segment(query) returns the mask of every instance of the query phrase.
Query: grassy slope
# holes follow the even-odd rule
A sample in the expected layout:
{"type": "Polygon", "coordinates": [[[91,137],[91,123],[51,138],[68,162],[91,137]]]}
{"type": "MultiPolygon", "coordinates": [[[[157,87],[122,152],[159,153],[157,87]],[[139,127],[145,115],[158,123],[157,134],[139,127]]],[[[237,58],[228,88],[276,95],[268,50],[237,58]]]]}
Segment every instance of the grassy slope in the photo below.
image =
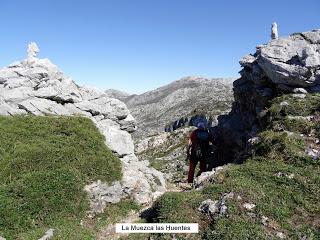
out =
{"type": "MultiPolygon", "coordinates": [[[[177,239],[271,239],[276,239],[276,232],[282,232],[290,239],[301,239],[305,236],[309,239],[320,239],[320,165],[319,160],[313,160],[304,153],[307,144],[314,142],[315,138],[320,136],[320,126],[318,120],[309,121],[303,120],[290,120],[289,115],[299,116],[318,115],[320,104],[320,94],[310,95],[303,99],[298,99],[288,95],[275,99],[270,108],[270,123],[268,129],[260,134],[261,140],[254,148],[251,156],[243,165],[231,165],[225,170],[218,174],[216,183],[207,186],[202,192],[168,193],[162,196],[154,205],[158,216],[152,221],[161,222],[200,222],[200,234],[189,236],[181,234],[177,239]],[[221,217],[214,221],[209,218],[204,219],[197,209],[202,200],[208,199],[217,200],[225,193],[233,192],[242,199],[236,197],[227,200],[228,212],[229,217],[221,217]],[[244,211],[243,203],[253,203],[257,206],[253,212],[244,211]],[[262,216],[268,217],[268,222],[265,226],[261,222],[262,216]],[[287,101],[289,106],[279,106],[282,101],[287,101]],[[296,134],[289,134],[285,131],[295,132],[296,134]],[[293,173],[292,178],[286,177],[293,173]],[[303,138],[299,133],[304,133],[303,138]],[[277,175],[280,171],[282,175],[277,175]]],[[[171,239],[167,234],[155,235],[156,239],[171,239]]],[[[140,239],[145,239],[146,235],[140,235],[140,239]]],[[[137,236],[130,235],[133,240],[137,236]]],[[[314,147],[319,149],[319,145],[314,147]]]]}
{"type": "MultiPolygon", "coordinates": [[[[0,117],[0,225],[0,235],[9,239],[37,239],[49,228],[55,228],[55,239],[94,239],[93,229],[82,227],[80,223],[89,207],[87,196],[83,189],[86,184],[98,179],[108,182],[121,179],[121,162],[104,144],[104,138],[89,119],[80,117],[42,117],[26,116],[24,117],[0,117]]],[[[104,220],[112,218],[112,212],[116,212],[121,208],[129,209],[127,202],[107,208],[111,211],[103,215],[104,220]]]]}

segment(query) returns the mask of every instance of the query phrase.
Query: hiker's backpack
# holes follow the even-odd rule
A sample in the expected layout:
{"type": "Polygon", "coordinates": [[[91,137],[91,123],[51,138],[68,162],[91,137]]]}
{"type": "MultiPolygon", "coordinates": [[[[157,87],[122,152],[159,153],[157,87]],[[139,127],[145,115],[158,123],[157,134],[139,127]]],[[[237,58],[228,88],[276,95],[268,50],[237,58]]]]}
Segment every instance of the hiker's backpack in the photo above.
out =
{"type": "Polygon", "coordinates": [[[206,156],[208,144],[209,138],[209,132],[204,130],[197,130],[196,133],[196,137],[197,141],[194,143],[193,150],[194,156],[197,158],[202,158],[206,156]]]}

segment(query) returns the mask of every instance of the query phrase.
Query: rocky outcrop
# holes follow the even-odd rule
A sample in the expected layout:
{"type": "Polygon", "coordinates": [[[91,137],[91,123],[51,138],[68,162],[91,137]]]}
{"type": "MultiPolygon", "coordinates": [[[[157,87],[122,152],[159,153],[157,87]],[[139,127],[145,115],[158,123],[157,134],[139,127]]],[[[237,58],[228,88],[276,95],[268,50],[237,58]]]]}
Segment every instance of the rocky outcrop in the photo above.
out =
{"type": "Polygon", "coordinates": [[[218,125],[211,130],[217,138],[217,149],[215,158],[222,164],[229,162],[241,162],[244,158],[250,146],[250,139],[252,139],[265,127],[268,120],[268,111],[266,110],[271,100],[275,97],[285,93],[294,93],[297,99],[305,97],[305,93],[320,92],[320,30],[315,30],[309,32],[297,33],[285,38],[273,39],[267,44],[257,46],[256,53],[245,56],[240,60],[240,64],[243,68],[240,72],[241,78],[235,81],[233,85],[235,101],[230,114],[218,117],[218,125]]]}
{"type": "Polygon", "coordinates": [[[106,139],[106,144],[114,153],[118,155],[123,165],[123,179],[119,182],[110,184],[97,182],[87,186],[86,189],[89,193],[92,207],[94,211],[102,211],[104,205],[108,202],[118,202],[122,198],[126,198],[130,197],[140,203],[147,203],[160,194],[165,191],[165,182],[162,174],[153,168],[149,168],[148,161],[140,161],[134,154],[134,145],[130,133],[136,130],[136,122],[124,103],[116,99],[108,97],[104,92],[91,88],[78,86],[72,79],[66,76],[53,64],[47,59],[38,59],[35,57],[37,50],[33,44],[32,50],[29,46],[29,58],[20,62],[16,62],[0,70],[0,115],[6,115],[27,114],[40,115],[38,116],[51,114],[58,115],[81,115],[91,119],[106,139]]]}
{"type": "Polygon", "coordinates": [[[219,78],[209,79],[202,77],[186,77],[159,88],[139,95],[131,95],[124,98],[110,89],[108,93],[124,101],[127,105],[130,111],[137,121],[138,128],[133,137],[138,139],[162,132],[166,129],[167,131],[171,131],[185,125],[194,125],[189,123],[193,117],[203,115],[214,124],[218,115],[228,113],[231,107],[232,97],[232,81],[235,79],[223,79],[219,78]],[[188,122],[181,123],[186,117],[188,122]]]}

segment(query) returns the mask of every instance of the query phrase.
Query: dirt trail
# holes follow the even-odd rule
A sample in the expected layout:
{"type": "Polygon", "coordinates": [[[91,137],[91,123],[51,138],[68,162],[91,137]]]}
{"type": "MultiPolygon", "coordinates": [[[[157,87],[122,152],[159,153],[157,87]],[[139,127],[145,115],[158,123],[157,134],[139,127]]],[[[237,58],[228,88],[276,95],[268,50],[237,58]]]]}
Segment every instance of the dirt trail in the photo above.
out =
{"type": "MultiPolygon", "coordinates": [[[[144,207],[139,211],[131,211],[128,215],[121,219],[116,222],[118,223],[135,223],[140,221],[148,217],[148,215],[152,214],[152,206],[154,201],[148,205],[144,207]]],[[[108,225],[102,229],[100,231],[97,235],[97,239],[100,240],[114,240],[118,239],[122,237],[128,236],[128,234],[122,233],[117,233],[115,232],[115,228],[116,224],[114,223],[108,225]]],[[[192,189],[191,185],[190,185],[186,183],[180,183],[176,184],[169,184],[168,188],[166,192],[180,192],[189,191],[192,189]]]]}
{"type": "MultiPolygon", "coordinates": [[[[118,239],[121,237],[127,236],[129,234],[120,233],[116,233],[115,228],[115,222],[114,224],[110,224],[108,225],[100,231],[97,235],[97,239],[100,240],[111,240],[118,239]]],[[[141,218],[140,215],[142,211],[147,210],[145,209],[142,210],[138,212],[132,211],[126,216],[118,221],[116,222],[121,223],[132,223],[137,222],[142,219],[141,218]]]]}

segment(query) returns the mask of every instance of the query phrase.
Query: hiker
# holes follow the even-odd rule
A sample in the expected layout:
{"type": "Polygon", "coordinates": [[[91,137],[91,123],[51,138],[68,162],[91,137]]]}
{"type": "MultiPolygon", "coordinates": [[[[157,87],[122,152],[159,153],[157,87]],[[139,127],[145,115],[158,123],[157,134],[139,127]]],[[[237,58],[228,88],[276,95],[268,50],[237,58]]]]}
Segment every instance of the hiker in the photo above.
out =
{"type": "Polygon", "coordinates": [[[209,142],[213,143],[213,142],[208,131],[204,122],[199,122],[197,125],[197,129],[192,132],[189,138],[189,140],[187,150],[187,155],[189,160],[189,164],[188,183],[193,183],[195,169],[198,162],[200,162],[200,170],[199,174],[200,174],[205,171],[206,171],[206,159],[208,155],[209,151],[209,142]]]}

